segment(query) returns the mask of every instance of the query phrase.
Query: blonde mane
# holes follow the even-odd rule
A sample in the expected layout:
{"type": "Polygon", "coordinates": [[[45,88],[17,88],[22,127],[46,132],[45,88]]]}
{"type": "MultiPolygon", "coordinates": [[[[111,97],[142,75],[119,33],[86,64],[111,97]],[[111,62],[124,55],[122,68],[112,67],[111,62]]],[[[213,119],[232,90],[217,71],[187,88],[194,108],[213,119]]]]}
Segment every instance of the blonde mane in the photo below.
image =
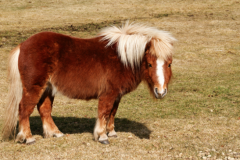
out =
{"type": "Polygon", "coordinates": [[[150,53],[158,57],[159,58],[166,60],[173,55],[173,42],[177,40],[175,38],[171,36],[171,34],[165,31],[162,31],[152,27],[148,27],[142,24],[130,23],[126,22],[122,27],[118,27],[114,26],[105,28],[100,32],[100,36],[103,36],[102,40],[107,40],[108,42],[109,43],[105,46],[107,47],[112,45],[116,43],[118,44],[117,47],[118,53],[124,65],[128,66],[129,63],[132,68],[136,65],[136,66],[139,66],[141,62],[145,52],[146,45],[150,42],[151,44],[150,53]]]}

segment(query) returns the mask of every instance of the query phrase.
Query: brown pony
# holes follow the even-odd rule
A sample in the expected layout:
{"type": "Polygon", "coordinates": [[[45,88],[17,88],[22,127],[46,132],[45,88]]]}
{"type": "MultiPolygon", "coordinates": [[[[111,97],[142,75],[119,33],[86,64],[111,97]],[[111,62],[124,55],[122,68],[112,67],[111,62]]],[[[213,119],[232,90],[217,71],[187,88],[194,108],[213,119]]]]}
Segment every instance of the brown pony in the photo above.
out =
{"type": "Polygon", "coordinates": [[[55,124],[51,116],[52,107],[55,94],[58,92],[71,98],[88,100],[93,99],[99,99],[98,110],[98,115],[94,131],[94,139],[104,144],[109,144],[108,137],[116,137],[117,135],[114,129],[114,118],[120,101],[122,96],[136,89],[142,80],[146,81],[149,87],[150,92],[154,94],[156,98],[163,98],[167,93],[168,83],[171,77],[171,70],[173,43],[175,40],[169,33],[150,27],[138,24],[131,24],[127,23],[121,27],[114,26],[103,29],[98,36],[90,39],[82,39],[51,32],[42,32],[34,35],[19,45],[12,51],[9,64],[9,76],[10,80],[9,99],[6,113],[6,119],[3,131],[3,138],[9,138],[16,129],[17,121],[19,119],[19,132],[15,140],[29,144],[36,142],[31,133],[29,118],[36,105],[41,117],[45,137],[60,137],[64,135],[55,124]]]}

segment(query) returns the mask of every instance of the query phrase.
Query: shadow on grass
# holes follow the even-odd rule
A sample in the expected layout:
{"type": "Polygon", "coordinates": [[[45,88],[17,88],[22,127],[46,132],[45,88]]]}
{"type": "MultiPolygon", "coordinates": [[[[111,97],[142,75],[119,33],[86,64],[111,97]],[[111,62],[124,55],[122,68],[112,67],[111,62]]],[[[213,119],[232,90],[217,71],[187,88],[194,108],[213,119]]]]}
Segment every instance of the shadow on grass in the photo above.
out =
{"type": "MultiPolygon", "coordinates": [[[[64,134],[69,133],[67,134],[80,133],[84,133],[86,132],[93,133],[93,131],[96,120],[95,118],[88,118],[68,117],[53,117],[54,123],[58,126],[59,130],[63,132],[64,134]]],[[[130,132],[141,139],[146,138],[144,139],[149,139],[150,137],[151,132],[144,124],[134,121],[129,120],[125,118],[115,118],[115,128],[116,132],[130,132]]],[[[41,119],[38,115],[34,117],[30,117],[31,130],[33,135],[42,135],[43,132],[41,119]]]]}

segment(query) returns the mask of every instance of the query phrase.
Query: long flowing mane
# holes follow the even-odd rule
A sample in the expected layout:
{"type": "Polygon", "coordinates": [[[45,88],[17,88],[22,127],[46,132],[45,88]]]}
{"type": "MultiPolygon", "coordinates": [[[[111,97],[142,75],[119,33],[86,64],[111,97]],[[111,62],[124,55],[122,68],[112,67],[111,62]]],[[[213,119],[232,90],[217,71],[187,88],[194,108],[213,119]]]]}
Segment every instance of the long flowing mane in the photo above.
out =
{"type": "Polygon", "coordinates": [[[121,26],[123,27],[115,27],[117,26],[108,27],[104,29],[100,32],[100,36],[103,36],[102,40],[107,40],[108,42],[109,43],[105,46],[107,47],[117,43],[117,47],[118,53],[124,65],[128,66],[129,64],[133,69],[134,65],[139,66],[141,62],[145,52],[146,45],[150,42],[151,44],[150,53],[156,56],[165,60],[172,56],[173,52],[173,42],[177,40],[173,37],[172,37],[170,33],[151,27],[148,27],[142,24],[139,24],[126,22],[126,23],[121,26]]]}

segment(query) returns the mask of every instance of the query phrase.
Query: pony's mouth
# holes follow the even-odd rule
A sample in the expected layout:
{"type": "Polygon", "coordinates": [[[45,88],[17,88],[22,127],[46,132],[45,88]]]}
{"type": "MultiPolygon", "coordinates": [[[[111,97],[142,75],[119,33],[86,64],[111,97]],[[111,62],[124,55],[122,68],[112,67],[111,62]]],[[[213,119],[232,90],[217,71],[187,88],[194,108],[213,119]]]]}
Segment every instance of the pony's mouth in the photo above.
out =
{"type": "Polygon", "coordinates": [[[158,100],[159,99],[165,98],[164,97],[167,93],[167,88],[166,90],[165,88],[163,93],[159,93],[158,90],[158,88],[154,88],[154,92],[155,96],[158,100]]]}

